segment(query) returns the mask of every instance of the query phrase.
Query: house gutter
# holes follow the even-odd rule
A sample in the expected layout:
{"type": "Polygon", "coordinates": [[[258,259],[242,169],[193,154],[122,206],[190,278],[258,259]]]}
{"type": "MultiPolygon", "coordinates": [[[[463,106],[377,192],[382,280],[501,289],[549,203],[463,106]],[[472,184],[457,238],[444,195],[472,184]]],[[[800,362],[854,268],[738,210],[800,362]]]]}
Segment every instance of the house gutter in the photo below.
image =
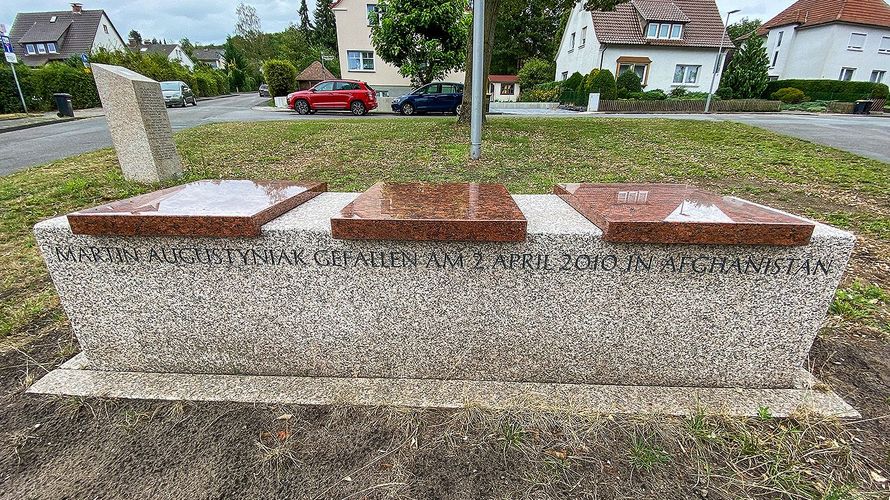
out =
{"type": "Polygon", "coordinates": [[[600,57],[599,66],[599,70],[602,70],[602,65],[604,61],[604,55],[607,48],[606,44],[601,44],[600,57]]]}

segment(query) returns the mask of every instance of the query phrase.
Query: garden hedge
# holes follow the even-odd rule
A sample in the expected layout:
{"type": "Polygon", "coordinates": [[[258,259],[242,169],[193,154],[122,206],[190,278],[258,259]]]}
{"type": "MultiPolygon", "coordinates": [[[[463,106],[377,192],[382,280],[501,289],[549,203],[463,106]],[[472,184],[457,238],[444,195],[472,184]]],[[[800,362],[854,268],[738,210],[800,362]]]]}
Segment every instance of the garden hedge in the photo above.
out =
{"type": "Polygon", "coordinates": [[[876,83],[852,81],[822,80],[805,80],[789,79],[770,81],[762,97],[768,98],[777,91],[784,88],[795,88],[800,90],[812,100],[852,102],[863,99],[887,97],[888,85],[876,83]]]}

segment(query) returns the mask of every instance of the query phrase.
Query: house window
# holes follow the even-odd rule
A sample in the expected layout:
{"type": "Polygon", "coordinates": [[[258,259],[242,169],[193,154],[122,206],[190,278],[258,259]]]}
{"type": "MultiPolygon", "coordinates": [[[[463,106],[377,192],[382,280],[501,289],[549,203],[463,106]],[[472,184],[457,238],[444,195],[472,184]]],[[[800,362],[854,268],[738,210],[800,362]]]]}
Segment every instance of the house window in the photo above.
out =
{"type": "Polygon", "coordinates": [[[848,50],[862,50],[864,46],[866,39],[867,35],[862,33],[852,33],[849,42],[848,46],[848,50]]]}
{"type": "Polygon", "coordinates": [[[40,43],[39,42],[36,46],[38,54],[45,54],[46,52],[46,47],[44,44],[40,43]]]}
{"type": "Polygon", "coordinates": [[[617,74],[619,75],[627,71],[631,71],[637,74],[641,81],[641,82],[645,82],[645,80],[648,64],[640,63],[620,63],[617,74]]]}
{"type": "Polygon", "coordinates": [[[844,81],[851,81],[853,77],[856,68],[843,67],[840,73],[839,80],[844,81]]]}
{"type": "Polygon", "coordinates": [[[374,71],[374,56],[373,51],[347,51],[348,67],[350,71],[374,71]]]}
{"type": "Polygon", "coordinates": [[[50,42],[48,43],[47,44],[47,51],[50,53],[58,53],[56,45],[54,42],[50,42]]]}
{"type": "Polygon", "coordinates": [[[886,73],[886,71],[882,70],[875,70],[871,72],[870,82],[875,83],[882,83],[886,73]]]}
{"type": "Polygon", "coordinates": [[[30,54],[34,54],[36,53],[35,48],[36,47],[32,44],[26,44],[26,53],[30,55],[30,54]]]}
{"type": "Polygon", "coordinates": [[[501,83],[500,95],[513,95],[514,91],[515,85],[511,83],[501,83]]]}
{"type": "Polygon", "coordinates": [[[778,38],[777,40],[776,47],[780,47],[782,42],[783,38],[784,31],[780,31],[778,34],[778,38]]]}
{"type": "Polygon", "coordinates": [[[648,38],[673,39],[680,39],[682,36],[683,25],[679,23],[649,23],[647,27],[646,36],[648,38]]]}
{"type": "Polygon", "coordinates": [[[882,37],[880,45],[878,51],[880,53],[890,54],[890,36],[885,36],[883,37],[882,37]]]}
{"type": "Polygon", "coordinates": [[[674,74],[673,83],[678,84],[696,84],[701,66],[685,65],[677,65],[674,74]]]}
{"type": "Polygon", "coordinates": [[[569,74],[568,71],[563,71],[561,77],[562,81],[566,81],[568,77],[569,74]]]}
{"type": "Polygon", "coordinates": [[[109,33],[108,26],[104,24],[103,25],[103,29],[105,34],[107,34],[109,33]]]}
{"type": "Polygon", "coordinates": [[[379,19],[376,20],[376,22],[372,20],[371,14],[377,12],[377,4],[366,4],[368,22],[368,26],[374,26],[379,25],[379,19]]]}
{"type": "Polygon", "coordinates": [[[576,33],[573,32],[570,37],[570,46],[569,51],[571,51],[574,49],[575,45],[576,33]]]}
{"type": "Polygon", "coordinates": [[[779,53],[778,49],[777,51],[775,51],[772,61],[771,67],[775,67],[779,53]]]}
{"type": "Polygon", "coordinates": [[[490,83],[489,86],[488,94],[494,94],[494,83],[490,83]]]}
{"type": "Polygon", "coordinates": [[[581,33],[579,48],[581,48],[585,46],[586,42],[587,31],[587,27],[583,27],[581,33]]]}

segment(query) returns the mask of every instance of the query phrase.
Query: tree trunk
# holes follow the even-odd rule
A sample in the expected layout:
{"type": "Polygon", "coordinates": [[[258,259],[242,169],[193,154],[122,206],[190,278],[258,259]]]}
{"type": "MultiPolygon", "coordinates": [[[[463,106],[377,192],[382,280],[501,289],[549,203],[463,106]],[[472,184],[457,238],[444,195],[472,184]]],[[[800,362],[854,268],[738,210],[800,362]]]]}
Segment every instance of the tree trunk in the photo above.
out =
{"type": "MultiPolygon", "coordinates": [[[[484,48],[483,71],[483,99],[488,91],[488,78],[493,46],[495,20],[500,0],[486,0],[484,12],[484,48]]],[[[461,112],[457,119],[459,123],[469,124],[471,119],[472,95],[473,31],[471,26],[468,36],[469,41],[468,46],[468,52],[466,66],[466,73],[461,112]]],[[[485,107],[483,102],[483,120],[485,113],[485,107]]]]}

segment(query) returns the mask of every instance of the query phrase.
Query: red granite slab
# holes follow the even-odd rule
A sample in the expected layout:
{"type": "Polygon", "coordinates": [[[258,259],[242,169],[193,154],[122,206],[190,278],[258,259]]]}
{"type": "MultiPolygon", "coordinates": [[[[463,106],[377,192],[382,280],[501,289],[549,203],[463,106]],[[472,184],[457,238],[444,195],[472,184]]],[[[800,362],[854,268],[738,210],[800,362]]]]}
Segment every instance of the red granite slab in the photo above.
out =
{"type": "Polygon", "coordinates": [[[734,197],[717,195],[692,186],[675,184],[559,184],[554,187],[554,192],[603,231],[603,239],[607,241],[634,243],[671,243],[790,246],[808,244],[815,226],[812,222],[734,197]]]}
{"type": "Polygon", "coordinates": [[[525,241],[528,222],[504,186],[499,184],[449,183],[438,184],[408,183],[403,184],[379,183],[371,187],[343,209],[340,216],[331,219],[333,238],[344,239],[441,241],[525,241]]]}
{"type": "Polygon", "coordinates": [[[202,180],[149,193],[72,213],[67,216],[73,233],[90,235],[248,237],[258,236],[262,225],[276,218],[326,190],[326,183],[312,182],[234,180],[202,180]]]}

